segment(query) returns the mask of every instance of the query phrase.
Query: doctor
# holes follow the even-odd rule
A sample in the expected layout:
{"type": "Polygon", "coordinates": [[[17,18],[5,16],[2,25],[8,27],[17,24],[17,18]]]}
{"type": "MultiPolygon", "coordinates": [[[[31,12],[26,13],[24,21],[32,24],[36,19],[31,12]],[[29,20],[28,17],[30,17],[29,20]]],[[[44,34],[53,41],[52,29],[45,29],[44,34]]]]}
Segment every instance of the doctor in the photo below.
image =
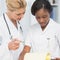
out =
{"type": "Polygon", "coordinates": [[[23,50],[19,57],[19,60],[24,60],[24,55],[29,52],[30,52],[32,48],[32,52],[38,52],[42,54],[42,53],[46,53],[46,55],[50,55],[51,57],[51,59],[55,59],[60,58],[59,54],[60,52],[59,50],[60,46],[60,24],[56,23],[53,19],[50,18],[50,15],[52,11],[52,7],[50,3],[46,0],[36,0],[33,4],[31,8],[31,12],[35,17],[38,22],[38,23],[32,26],[29,31],[27,35],[27,37],[25,41],[25,45],[23,50]]]}
{"type": "Polygon", "coordinates": [[[22,34],[22,29],[20,25],[20,22],[19,22],[23,16],[25,12],[26,8],[26,1],[24,0],[6,0],[7,9],[6,13],[3,14],[0,18],[0,31],[1,29],[0,33],[1,31],[0,40],[1,40],[0,43],[0,60],[18,60],[19,55],[23,48],[23,43],[22,43],[24,40],[22,34]]]}

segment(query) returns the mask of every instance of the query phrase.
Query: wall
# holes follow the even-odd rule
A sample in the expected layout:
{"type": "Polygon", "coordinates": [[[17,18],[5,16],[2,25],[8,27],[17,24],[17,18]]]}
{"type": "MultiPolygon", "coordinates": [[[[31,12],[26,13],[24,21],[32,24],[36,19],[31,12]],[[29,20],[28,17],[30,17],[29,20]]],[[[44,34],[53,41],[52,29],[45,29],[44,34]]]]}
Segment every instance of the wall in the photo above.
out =
{"type": "Polygon", "coordinates": [[[5,1],[6,0],[0,0],[0,17],[3,13],[3,11],[4,13],[6,8],[5,1]]]}
{"type": "Polygon", "coordinates": [[[60,0],[58,0],[58,12],[57,10],[58,16],[57,14],[58,20],[56,21],[60,23],[60,0]]]}

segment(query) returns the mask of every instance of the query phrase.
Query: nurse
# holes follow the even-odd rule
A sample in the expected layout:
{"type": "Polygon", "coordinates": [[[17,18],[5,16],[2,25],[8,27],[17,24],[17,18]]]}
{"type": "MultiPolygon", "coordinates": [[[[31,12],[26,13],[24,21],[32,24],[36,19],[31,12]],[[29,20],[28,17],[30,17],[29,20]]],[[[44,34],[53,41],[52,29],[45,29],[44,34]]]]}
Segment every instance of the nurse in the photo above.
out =
{"type": "Polygon", "coordinates": [[[33,16],[34,15],[36,19],[38,22],[39,23],[37,23],[30,28],[25,41],[25,45],[24,48],[19,57],[19,60],[24,60],[24,55],[29,52],[31,51],[32,52],[38,52],[42,54],[42,53],[46,53],[46,55],[50,55],[51,56],[51,60],[52,59],[60,58],[59,54],[60,52],[59,50],[60,46],[60,24],[56,23],[53,19],[50,18],[50,15],[52,11],[52,7],[50,3],[46,0],[36,0],[33,4],[31,8],[31,12],[33,16]]]}
{"type": "Polygon", "coordinates": [[[2,35],[0,35],[1,38],[0,39],[1,40],[0,43],[0,60],[18,60],[19,55],[23,48],[23,43],[22,43],[24,40],[22,34],[22,29],[20,25],[20,22],[19,22],[23,16],[25,12],[26,8],[26,1],[24,0],[6,0],[7,9],[6,13],[3,14],[0,18],[0,30],[2,31],[0,31],[2,35]]]}

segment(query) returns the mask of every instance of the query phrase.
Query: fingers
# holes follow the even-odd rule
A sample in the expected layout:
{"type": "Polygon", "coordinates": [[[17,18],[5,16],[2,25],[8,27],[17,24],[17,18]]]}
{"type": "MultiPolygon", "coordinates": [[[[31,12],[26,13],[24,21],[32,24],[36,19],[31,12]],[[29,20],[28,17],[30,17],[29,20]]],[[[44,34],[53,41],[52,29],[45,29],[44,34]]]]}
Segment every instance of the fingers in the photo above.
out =
{"type": "Polygon", "coordinates": [[[12,50],[15,50],[19,48],[19,46],[17,45],[12,45],[12,50]]]}
{"type": "Polygon", "coordinates": [[[9,42],[8,47],[10,50],[15,50],[19,48],[20,42],[19,40],[11,40],[13,41],[9,42]]]}
{"type": "Polygon", "coordinates": [[[9,42],[8,46],[9,50],[15,50],[19,48],[19,44],[16,44],[12,42],[9,42]]]}

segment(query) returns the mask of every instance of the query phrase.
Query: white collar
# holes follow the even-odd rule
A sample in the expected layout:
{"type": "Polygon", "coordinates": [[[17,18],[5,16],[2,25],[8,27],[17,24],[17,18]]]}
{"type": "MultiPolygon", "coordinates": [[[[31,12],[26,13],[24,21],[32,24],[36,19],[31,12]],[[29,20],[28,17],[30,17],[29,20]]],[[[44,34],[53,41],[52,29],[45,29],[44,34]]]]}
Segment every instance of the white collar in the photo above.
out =
{"type": "Polygon", "coordinates": [[[49,22],[43,32],[41,27],[42,26],[40,26],[42,33],[44,33],[49,29],[53,22],[53,19],[50,18],[49,22]]]}

